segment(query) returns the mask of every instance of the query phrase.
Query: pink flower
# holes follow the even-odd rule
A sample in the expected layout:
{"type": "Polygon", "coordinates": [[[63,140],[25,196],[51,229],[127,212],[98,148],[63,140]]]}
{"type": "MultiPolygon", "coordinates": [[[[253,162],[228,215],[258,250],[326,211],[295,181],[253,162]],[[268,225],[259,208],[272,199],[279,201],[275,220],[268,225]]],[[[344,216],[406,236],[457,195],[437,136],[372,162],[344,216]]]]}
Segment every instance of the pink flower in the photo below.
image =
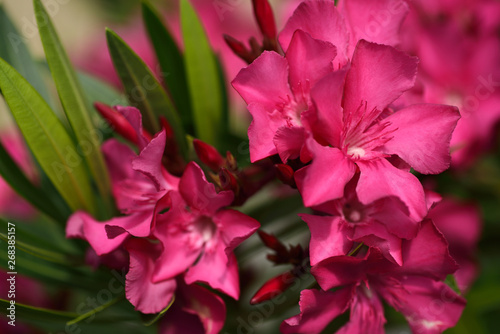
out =
{"type": "Polygon", "coordinates": [[[216,192],[215,186],[207,181],[200,167],[192,161],[187,167],[179,183],[179,192],[170,192],[171,208],[166,213],[158,215],[156,228],[153,235],[161,241],[164,249],[157,261],[157,267],[153,276],[153,282],[159,282],[170,279],[185,272],[185,283],[190,284],[197,282],[206,283],[213,288],[221,291],[236,299],[239,297],[239,286],[237,262],[232,250],[257,230],[260,225],[257,221],[237,211],[224,208],[232,203],[234,196],[231,191],[216,192]]]}
{"type": "Polygon", "coordinates": [[[382,198],[372,203],[365,205],[360,202],[355,191],[357,182],[356,177],[347,184],[344,197],[340,199],[331,201],[313,208],[314,210],[330,214],[320,216],[316,215],[302,214],[301,218],[308,224],[311,234],[310,247],[310,262],[313,266],[329,257],[347,255],[350,250],[361,242],[368,246],[378,248],[388,260],[401,265],[403,264],[402,253],[402,239],[410,239],[416,236],[419,226],[418,222],[410,219],[407,207],[397,197],[390,197],[382,198]]]}
{"type": "Polygon", "coordinates": [[[248,131],[250,143],[250,156],[252,162],[279,153],[283,161],[298,158],[305,139],[305,132],[304,128],[308,128],[307,114],[312,112],[313,107],[310,96],[310,90],[321,77],[333,71],[332,62],[336,55],[336,48],[330,43],[314,39],[306,33],[298,29],[294,34],[285,58],[274,52],[266,51],[249,66],[241,70],[233,82],[233,86],[240,94],[248,105],[248,109],[253,116],[253,120],[248,131]]]}
{"type": "Polygon", "coordinates": [[[176,190],[179,180],[168,173],[162,165],[162,161],[166,137],[165,131],[161,131],[149,142],[142,136],[142,126],[140,113],[137,109],[130,107],[126,108],[118,108],[129,121],[136,131],[140,152],[139,156],[127,146],[114,139],[108,140],[102,148],[112,180],[113,192],[116,203],[123,216],[116,217],[104,222],[99,222],[85,212],[75,212],[68,221],[66,229],[66,236],[72,238],[82,238],[88,241],[98,255],[109,253],[118,248],[129,235],[137,237],[146,237],[150,235],[155,223],[156,213],[166,209],[169,204],[169,198],[165,195],[172,190],[176,190]]]}
{"type": "Polygon", "coordinates": [[[323,291],[313,290],[302,290],[300,305],[301,313],[283,322],[281,328],[282,333],[320,333],[331,321],[351,307],[350,320],[338,333],[384,333],[383,326],[385,321],[381,299],[383,299],[406,317],[413,332],[418,333],[440,333],[456,324],[465,305],[465,300],[441,281],[449,274],[456,270],[457,266],[449,254],[446,241],[430,220],[425,220],[416,237],[411,240],[403,240],[402,251],[404,262],[402,267],[390,262],[375,248],[370,248],[364,256],[353,257],[345,256],[333,257],[323,261],[311,269],[323,291]],[[333,292],[325,291],[339,286],[345,286],[333,292]]]}
{"type": "Polygon", "coordinates": [[[367,204],[388,196],[396,196],[408,207],[411,219],[420,220],[427,214],[424,191],[418,179],[409,172],[409,166],[422,173],[435,174],[444,171],[450,165],[449,144],[452,132],[460,116],[457,109],[451,106],[426,104],[414,105],[395,111],[389,107],[402,93],[412,87],[416,76],[417,60],[391,47],[371,43],[361,40],[356,47],[351,66],[328,75],[316,84],[310,94],[317,108],[317,120],[314,129],[317,141],[310,137],[307,141],[307,146],[313,158],[312,163],[295,173],[295,180],[307,206],[313,206],[343,196],[344,187],[359,169],[360,177],[356,190],[360,203],[367,204]]]}

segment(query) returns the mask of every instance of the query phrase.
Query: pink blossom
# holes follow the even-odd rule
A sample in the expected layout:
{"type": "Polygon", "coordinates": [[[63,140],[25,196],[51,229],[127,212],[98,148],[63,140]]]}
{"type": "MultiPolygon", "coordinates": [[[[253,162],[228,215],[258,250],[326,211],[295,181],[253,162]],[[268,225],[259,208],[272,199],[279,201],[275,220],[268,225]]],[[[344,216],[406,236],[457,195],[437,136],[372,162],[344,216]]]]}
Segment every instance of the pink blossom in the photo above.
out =
{"type": "Polygon", "coordinates": [[[225,208],[232,203],[234,196],[231,191],[216,192],[215,186],[207,181],[200,167],[192,161],[187,167],[179,183],[179,192],[172,192],[168,193],[171,203],[171,209],[163,214],[158,215],[156,228],[153,235],[161,241],[164,249],[157,261],[158,264],[153,276],[153,282],[159,282],[170,279],[185,272],[185,283],[190,284],[197,282],[206,283],[213,288],[221,291],[236,299],[239,297],[239,286],[237,262],[232,250],[257,230],[260,225],[257,221],[237,211],[225,208]]]}
{"type": "Polygon", "coordinates": [[[356,47],[351,66],[328,75],[318,82],[310,93],[317,108],[317,121],[315,127],[316,140],[308,137],[307,146],[313,158],[312,163],[295,173],[295,180],[307,206],[313,206],[343,196],[344,187],[359,169],[360,177],[356,190],[361,203],[367,204],[383,197],[396,196],[408,207],[411,218],[421,220],[427,213],[424,191],[418,179],[409,172],[409,166],[422,173],[435,174],[444,171],[450,165],[449,144],[452,132],[460,116],[456,107],[428,104],[412,105],[397,111],[390,108],[390,104],[404,92],[412,87],[416,76],[417,60],[391,47],[371,43],[361,40],[356,47]],[[409,165],[401,163],[400,158],[409,165]]]}
{"type": "Polygon", "coordinates": [[[345,255],[354,247],[361,242],[368,246],[377,247],[387,259],[400,265],[403,265],[402,252],[402,239],[410,239],[416,236],[419,226],[418,222],[411,219],[407,208],[397,197],[382,198],[372,203],[365,205],[360,202],[355,192],[357,180],[355,178],[347,184],[344,198],[331,201],[319,206],[314,207],[315,211],[323,212],[330,214],[321,216],[305,214],[299,215],[308,225],[311,233],[310,250],[310,261],[313,266],[329,257],[345,255]]]}
{"type": "Polygon", "coordinates": [[[67,237],[80,238],[86,239],[99,256],[105,254],[118,248],[129,235],[137,237],[146,237],[150,235],[155,223],[156,213],[166,209],[169,204],[169,199],[166,195],[169,191],[177,189],[178,179],[168,173],[162,165],[162,160],[166,138],[165,131],[161,131],[149,142],[142,136],[142,126],[140,114],[137,109],[131,107],[127,108],[118,108],[130,122],[136,131],[140,150],[139,156],[127,146],[113,139],[107,141],[102,148],[111,177],[114,197],[118,208],[123,215],[104,222],[99,222],[85,212],[75,212],[68,221],[66,232],[67,237]]]}
{"type": "Polygon", "coordinates": [[[375,248],[370,248],[364,255],[360,254],[355,257],[343,256],[333,257],[323,261],[311,269],[323,291],[313,290],[302,290],[300,305],[301,313],[283,322],[281,328],[282,333],[320,333],[331,321],[351,307],[350,320],[338,333],[384,333],[383,325],[385,321],[381,299],[383,299],[406,317],[413,332],[420,333],[440,333],[456,324],[465,305],[465,300],[441,281],[449,274],[456,270],[457,266],[449,254],[446,241],[430,220],[425,220],[416,237],[411,240],[404,240],[402,246],[404,264],[399,266],[389,261],[375,248]],[[339,286],[345,286],[333,292],[325,291],[339,286]]]}

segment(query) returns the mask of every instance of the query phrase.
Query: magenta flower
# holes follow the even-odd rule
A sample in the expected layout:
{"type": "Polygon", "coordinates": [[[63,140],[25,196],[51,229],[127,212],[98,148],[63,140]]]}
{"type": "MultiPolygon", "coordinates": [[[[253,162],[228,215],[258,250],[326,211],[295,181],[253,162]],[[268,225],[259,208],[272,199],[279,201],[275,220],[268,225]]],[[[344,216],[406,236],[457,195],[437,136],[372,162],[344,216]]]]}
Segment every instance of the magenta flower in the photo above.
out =
{"type": "Polygon", "coordinates": [[[157,262],[157,267],[153,276],[153,282],[159,282],[170,279],[185,272],[185,283],[190,284],[197,282],[206,283],[213,288],[221,291],[236,299],[239,297],[239,286],[237,262],[232,250],[257,230],[260,225],[256,220],[237,211],[225,208],[232,203],[234,196],[231,191],[216,192],[215,186],[207,181],[200,167],[192,161],[187,167],[179,183],[179,192],[170,192],[171,209],[165,213],[158,215],[156,228],[153,235],[163,243],[163,251],[157,262]]]}
{"type": "Polygon", "coordinates": [[[370,248],[364,256],[353,257],[345,256],[333,257],[323,261],[311,269],[323,291],[313,290],[302,290],[300,305],[301,313],[284,321],[281,327],[282,333],[320,333],[331,321],[351,307],[350,320],[338,333],[384,333],[383,326],[385,322],[381,298],[405,316],[413,332],[430,334],[439,333],[455,325],[458,320],[465,305],[465,300],[441,281],[449,274],[454,272],[458,266],[449,255],[446,241],[430,220],[425,220],[416,237],[411,240],[403,240],[402,249],[404,264],[400,266],[389,261],[375,248],[370,248]],[[327,290],[340,286],[345,286],[332,292],[327,290]]]}
{"type": "Polygon", "coordinates": [[[382,198],[372,203],[365,205],[360,202],[355,191],[357,182],[356,177],[347,184],[344,198],[330,201],[313,209],[330,214],[321,216],[305,214],[299,215],[308,224],[311,234],[311,238],[309,246],[310,252],[310,262],[313,266],[330,257],[346,255],[361,242],[368,246],[378,248],[388,260],[401,265],[403,264],[402,253],[402,239],[410,239],[416,236],[419,226],[418,222],[410,218],[408,210],[404,204],[396,197],[390,197],[382,198]]]}
{"type": "Polygon", "coordinates": [[[248,105],[248,109],[253,116],[253,120],[248,131],[250,142],[250,157],[253,162],[278,153],[284,161],[297,158],[304,143],[305,137],[305,130],[308,126],[307,114],[312,112],[312,105],[310,95],[310,90],[321,77],[333,71],[332,62],[336,55],[336,49],[331,43],[314,39],[300,29],[294,33],[285,57],[273,52],[265,52],[251,64],[240,71],[232,83],[234,88],[238,91],[248,105]]]}
{"type": "Polygon", "coordinates": [[[411,217],[418,221],[427,214],[424,191],[418,179],[409,172],[409,168],[402,160],[421,173],[440,173],[450,165],[449,144],[452,132],[460,116],[456,107],[429,104],[413,105],[397,111],[391,110],[388,106],[405,91],[412,87],[416,76],[417,60],[391,47],[367,42],[363,40],[358,43],[350,68],[337,71],[323,78],[311,91],[311,96],[317,107],[317,121],[315,127],[316,139],[329,146],[323,146],[311,137],[306,144],[313,158],[312,163],[295,173],[295,180],[307,206],[313,206],[343,196],[344,187],[359,169],[360,177],[356,190],[359,199],[364,205],[388,196],[397,196],[408,207],[411,217]]]}
{"type": "Polygon", "coordinates": [[[140,151],[139,156],[127,146],[114,139],[108,140],[102,148],[112,180],[113,192],[116,203],[123,216],[116,217],[104,222],[99,222],[85,212],[75,212],[68,221],[66,232],[67,237],[86,239],[99,256],[111,252],[119,247],[128,236],[143,237],[149,236],[154,226],[156,213],[166,209],[169,203],[166,195],[169,191],[177,189],[179,180],[168,173],[162,165],[162,161],[166,137],[165,131],[161,131],[149,142],[142,136],[142,125],[140,113],[136,108],[118,108],[129,121],[136,132],[140,151]]]}

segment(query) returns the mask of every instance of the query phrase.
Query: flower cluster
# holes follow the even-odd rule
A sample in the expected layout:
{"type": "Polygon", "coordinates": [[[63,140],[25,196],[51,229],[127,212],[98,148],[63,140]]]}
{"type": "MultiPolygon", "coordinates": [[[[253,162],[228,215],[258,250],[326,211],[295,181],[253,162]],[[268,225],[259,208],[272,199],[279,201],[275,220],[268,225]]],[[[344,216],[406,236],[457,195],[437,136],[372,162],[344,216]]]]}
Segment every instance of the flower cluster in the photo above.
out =
{"type": "Polygon", "coordinates": [[[311,271],[322,290],[302,290],[300,303],[301,313],[285,321],[280,328],[285,333],[319,333],[336,317],[350,308],[350,321],[341,329],[340,333],[381,333],[385,322],[382,299],[404,314],[415,333],[437,333],[453,326],[458,321],[466,301],[442,281],[457,270],[456,263],[449,253],[446,239],[427,215],[429,211],[439,200],[437,195],[426,191],[411,169],[423,174],[439,174],[450,166],[450,139],[460,116],[457,107],[440,104],[413,103],[402,95],[414,87],[417,76],[418,59],[399,50],[399,29],[408,11],[407,3],[398,0],[376,1],[343,1],[337,6],[331,1],[311,0],[300,3],[278,37],[284,55],[271,51],[265,52],[237,75],[232,85],[247,103],[253,120],[248,131],[251,160],[255,161],[276,155],[293,170],[295,183],[301,194],[305,206],[312,208],[314,213],[301,215],[312,233],[309,246],[311,271]],[[374,13],[391,12],[378,34],[371,33],[374,13]],[[435,304],[436,310],[428,309],[435,304]]]}

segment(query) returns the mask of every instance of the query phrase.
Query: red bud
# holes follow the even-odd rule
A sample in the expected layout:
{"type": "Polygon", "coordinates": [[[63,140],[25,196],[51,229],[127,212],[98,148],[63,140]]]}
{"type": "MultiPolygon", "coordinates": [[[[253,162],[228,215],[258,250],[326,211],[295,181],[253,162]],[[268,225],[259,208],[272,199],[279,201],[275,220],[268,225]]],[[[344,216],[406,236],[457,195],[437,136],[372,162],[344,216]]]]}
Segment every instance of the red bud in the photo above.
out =
{"type": "Polygon", "coordinates": [[[248,50],[243,43],[232,37],[228,35],[224,34],[223,37],[226,43],[233,52],[247,63],[251,63],[254,59],[254,58],[248,50]]]}
{"type": "Polygon", "coordinates": [[[193,139],[193,145],[197,155],[202,162],[215,172],[216,172],[223,166],[225,162],[223,158],[216,149],[212,146],[197,139],[193,139]]]}
{"type": "Polygon", "coordinates": [[[260,29],[264,37],[273,40],[276,38],[277,32],[273,11],[268,1],[269,0],[252,0],[253,4],[254,14],[260,29]]]}
{"type": "Polygon", "coordinates": [[[226,169],[227,168],[222,167],[219,172],[219,176],[221,187],[224,190],[232,190],[236,194],[238,193],[239,187],[238,183],[234,175],[226,169]]]}
{"type": "Polygon", "coordinates": [[[125,117],[118,112],[113,108],[105,104],[99,102],[95,102],[94,106],[99,113],[108,123],[112,127],[115,132],[119,134],[124,138],[137,145],[138,145],[138,141],[137,134],[132,126],[125,117]]]}
{"type": "Polygon", "coordinates": [[[281,294],[293,284],[295,277],[291,272],[286,272],[267,281],[257,292],[251,299],[250,304],[253,305],[269,300],[281,294]]]}
{"type": "Polygon", "coordinates": [[[265,246],[277,252],[285,252],[287,251],[285,246],[278,240],[276,236],[267,233],[261,230],[257,230],[258,234],[265,246]]]}

